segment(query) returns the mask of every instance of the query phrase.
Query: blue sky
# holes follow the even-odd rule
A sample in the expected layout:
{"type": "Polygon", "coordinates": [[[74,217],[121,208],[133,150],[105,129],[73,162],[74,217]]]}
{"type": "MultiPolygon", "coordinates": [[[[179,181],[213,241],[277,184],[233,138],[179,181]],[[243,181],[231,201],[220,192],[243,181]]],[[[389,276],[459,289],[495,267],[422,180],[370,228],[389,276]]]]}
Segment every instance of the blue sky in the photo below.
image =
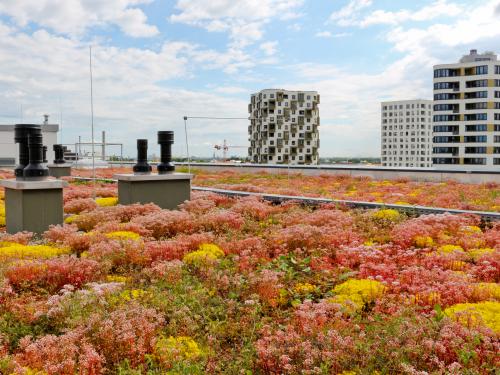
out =
{"type": "MultiPolygon", "coordinates": [[[[94,61],[94,99],[96,132],[106,129],[108,141],[124,143],[126,154],[135,154],[135,138],[149,138],[154,152],[156,130],[173,130],[177,133],[174,154],[182,156],[185,152],[182,116],[247,117],[247,103],[251,93],[270,87],[290,89],[317,90],[321,95],[320,156],[378,156],[380,151],[380,101],[431,97],[432,64],[455,62],[471,48],[500,52],[500,0],[430,0],[408,1],[368,0],[73,0],[0,0],[0,123],[39,122],[45,112],[50,114],[53,122],[63,122],[62,142],[74,143],[79,136],[90,141],[90,115],[88,69],[88,47],[92,44],[94,61]]],[[[214,145],[226,140],[233,145],[247,145],[247,121],[189,120],[190,150],[194,155],[212,156],[214,145]]],[[[235,149],[234,154],[245,153],[244,149],[235,149]]]]}

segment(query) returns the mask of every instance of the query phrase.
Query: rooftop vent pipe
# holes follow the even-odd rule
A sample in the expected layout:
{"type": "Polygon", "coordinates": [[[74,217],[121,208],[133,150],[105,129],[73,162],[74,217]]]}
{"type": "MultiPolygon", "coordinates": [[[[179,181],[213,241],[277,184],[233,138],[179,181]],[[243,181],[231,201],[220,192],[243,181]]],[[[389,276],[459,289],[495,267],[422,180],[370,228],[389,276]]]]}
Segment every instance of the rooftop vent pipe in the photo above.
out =
{"type": "Polygon", "coordinates": [[[47,167],[42,164],[44,162],[43,151],[42,135],[40,131],[40,133],[32,133],[28,135],[29,160],[29,164],[24,168],[23,173],[24,178],[28,180],[36,180],[43,179],[49,176],[49,171],[47,167]]]}
{"type": "Polygon", "coordinates": [[[63,145],[59,144],[55,144],[54,143],[53,148],[55,155],[54,164],[63,164],[65,163],[64,156],[64,152],[63,145]]]}
{"type": "Polygon", "coordinates": [[[172,156],[171,147],[174,142],[174,131],[158,131],[158,143],[161,147],[161,160],[160,164],[158,164],[157,168],[159,174],[164,174],[175,171],[175,167],[172,162],[172,156]]]}
{"type": "Polygon", "coordinates": [[[47,160],[47,146],[44,145],[42,151],[43,149],[43,163],[45,163],[45,165],[48,161],[47,160]]]}
{"type": "Polygon", "coordinates": [[[19,163],[16,167],[14,171],[17,179],[22,179],[24,175],[23,172],[24,168],[29,164],[29,157],[28,136],[31,134],[41,134],[41,125],[35,124],[16,124],[14,130],[14,137],[15,143],[19,143],[19,163]]]}
{"type": "Polygon", "coordinates": [[[148,140],[146,139],[137,139],[137,163],[133,167],[133,172],[136,174],[148,174],[152,171],[152,167],[148,164],[147,160],[148,140]]]}

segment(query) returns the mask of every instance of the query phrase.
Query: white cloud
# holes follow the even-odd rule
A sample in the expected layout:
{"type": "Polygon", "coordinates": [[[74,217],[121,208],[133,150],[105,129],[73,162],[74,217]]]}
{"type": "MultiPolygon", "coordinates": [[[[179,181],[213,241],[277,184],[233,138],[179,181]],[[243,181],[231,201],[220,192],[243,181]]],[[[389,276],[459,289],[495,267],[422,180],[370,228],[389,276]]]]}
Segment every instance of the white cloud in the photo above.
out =
{"type": "Polygon", "coordinates": [[[337,25],[346,27],[351,26],[366,27],[379,24],[396,25],[411,21],[418,22],[427,21],[442,17],[454,17],[462,13],[463,10],[461,5],[445,0],[438,0],[417,10],[409,10],[403,9],[395,12],[383,10],[375,10],[366,15],[361,14],[364,9],[372,5],[372,0],[353,0],[344,7],[330,16],[329,20],[337,23],[337,25]]]}
{"type": "Polygon", "coordinates": [[[278,42],[276,41],[268,41],[270,42],[265,42],[260,45],[259,48],[268,56],[272,56],[276,54],[278,42]]]}
{"type": "Polygon", "coordinates": [[[158,34],[158,29],[153,25],[147,24],[147,18],[143,11],[136,6],[151,2],[151,0],[108,0],[104,1],[86,0],[1,0],[0,5],[0,13],[12,17],[19,26],[25,26],[32,21],[42,27],[47,27],[60,34],[79,35],[85,32],[90,27],[97,26],[116,25],[126,34],[133,37],[150,37],[158,34]]]}
{"type": "MultiPolygon", "coordinates": [[[[135,48],[121,48],[98,44],[93,46],[94,88],[94,100],[96,132],[106,129],[109,142],[124,142],[126,154],[133,154],[135,149],[135,139],[141,137],[150,138],[152,153],[156,144],[155,135],[157,130],[168,129],[176,131],[175,155],[184,154],[182,115],[197,115],[246,117],[247,101],[228,96],[230,89],[226,88],[226,95],[218,95],[225,90],[196,91],[179,88],[167,83],[174,79],[190,79],[194,69],[211,64],[215,68],[236,62],[237,56],[222,56],[188,43],[170,42],[165,44],[157,51],[135,48]]],[[[52,34],[44,30],[39,30],[31,34],[19,32],[0,23],[0,123],[14,123],[20,121],[20,107],[22,103],[24,121],[40,122],[44,113],[49,113],[55,122],[59,119],[59,98],[61,98],[64,123],[64,143],[74,143],[80,135],[85,140],[90,140],[89,121],[89,94],[88,45],[77,40],[52,34]]],[[[193,153],[208,155],[212,152],[201,142],[214,142],[225,137],[232,142],[246,144],[247,120],[229,124],[215,121],[204,122],[192,120],[189,125],[193,153]]]]}
{"type": "Polygon", "coordinates": [[[462,12],[462,8],[458,4],[450,3],[446,0],[439,0],[432,4],[424,7],[416,11],[402,10],[395,12],[390,12],[382,10],[377,10],[368,15],[358,22],[359,26],[364,27],[377,24],[386,24],[395,25],[410,21],[427,21],[444,16],[449,17],[453,17],[458,15],[462,12]]]}
{"type": "Polygon", "coordinates": [[[347,5],[346,5],[339,10],[334,12],[330,15],[329,20],[335,22],[341,26],[346,26],[351,25],[357,15],[359,11],[372,5],[373,1],[371,0],[350,0],[347,5]]]}
{"type": "Polygon", "coordinates": [[[340,33],[336,33],[334,34],[329,31],[320,31],[315,34],[315,37],[324,38],[341,38],[346,37],[352,35],[351,33],[345,33],[347,32],[340,33]]]}
{"type": "Polygon", "coordinates": [[[328,31],[320,31],[322,32],[318,32],[314,35],[317,37],[324,38],[329,38],[333,37],[332,33],[328,31]]]}
{"type": "Polygon", "coordinates": [[[222,31],[229,32],[233,47],[243,48],[262,39],[264,32],[265,24],[274,18],[285,20],[295,19],[301,15],[295,11],[303,4],[303,0],[242,0],[238,1],[230,0],[178,0],[175,6],[179,13],[171,15],[169,19],[173,22],[179,22],[194,26],[202,27],[211,32],[222,31]]]}

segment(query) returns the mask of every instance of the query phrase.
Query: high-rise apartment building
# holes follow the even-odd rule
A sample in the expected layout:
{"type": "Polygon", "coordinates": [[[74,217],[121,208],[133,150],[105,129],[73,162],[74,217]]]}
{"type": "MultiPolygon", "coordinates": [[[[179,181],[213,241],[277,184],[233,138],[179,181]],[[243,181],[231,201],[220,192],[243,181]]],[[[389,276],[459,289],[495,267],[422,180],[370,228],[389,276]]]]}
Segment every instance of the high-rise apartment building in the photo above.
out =
{"type": "Polygon", "coordinates": [[[476,50],[471,50],[469,55],[463,56],[458,63],[438,65],[434,66],[433,151],[433,166],[439,168],[495,169],[500,167],[500,62],[495,54],[490,51],[479,55],[476,50]]]}
{"type": "Polygon", "coordinates": [[[387,101],[381,103],[381,161],[383,166],[400,167],[432,167],[432,101],[419,99],[417,100],[387,101]]]}
{"type": "Polygon", "coordinates": [[[320,145],[318,128],[320,123],[319,112],[320,95],[314,91],[289,91],[281,89],[266,89],[251,95],[251,101],[248,108],[250,123],[248,129],[250,145],[248,152],[251,161],[255,163],[284,164],[317,164],[319,159],[318,149],[320,145]]]}

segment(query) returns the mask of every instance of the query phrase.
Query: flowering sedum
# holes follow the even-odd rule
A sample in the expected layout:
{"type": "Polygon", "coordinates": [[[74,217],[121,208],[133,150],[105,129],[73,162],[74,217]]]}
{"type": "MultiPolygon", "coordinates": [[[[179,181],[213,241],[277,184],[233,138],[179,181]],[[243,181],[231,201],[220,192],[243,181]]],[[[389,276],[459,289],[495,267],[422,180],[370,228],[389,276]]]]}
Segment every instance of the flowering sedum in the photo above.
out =
{"type": "Polygon", "coordinates": [[[316,289],[317,288],[313,285],[309,283],[297,283],[294,288],[295,293],[300,294],[308,294],[313,293],[316,289]]]}
{"type": "Polygon", "coordinates": [[[109,239],[128,240],[126,239],[134,240],[138,240],[142,237],[139,234],[131,231],[113,231],[115,232],[106,233],[106,237],[111,238],[109,239]]]}
{"type": "Polygon", "coordinates": [[[96,198],[95,201],[99,207],[107,207],[114,206],[118,204],[118,198],[116,197],[98,197],[100,198],[96,198]]]}
{"type": "Polygon", "coordinates": [[[424,248],[431,247],[434,245],[434,241],[432,237],[428,236],[416,236],[413,241],[414,241],[414,245],[419,248],[424,248]]]}
{"type": "Polygon", "coordinates": [[[461,246],[457,245],[448,244],[446,245],[441,246],[438,248],[438,252],[444,254],[448,254],[456,252],[464,252],[463,248],[461,246]]]}
{"type": "Polygon", "coordinates": [[[133,300],[139,299],[149,294],[145,291],[141,289],[128,289],[123,291],[122,291],[119,296],[122,301],[126,301],[127,302],[133,300]]]}
{"type": "Polygon", "coordinates": [[[64,220],[65,223],[67,224],[71,224],[75,222],[80,216],[81,215],[74,214],[76,215],[71,215],[66,217],[64,220]]]}
{"type": "Polygon", "coordinates": [[[71,250],[68,248],[63,248],[45,245],[24,245],[15,243],[11,243],[4,247],[0,247],[0,260],[13,259],[40,259],[57,257],[58,256],[71,253],[71,250]]]}
{"type": "Polygon", "coordinates": [[[454,305],[444,310],[444,314],[463,325],[469,327],[476,327],[480,325],[485,325],[496,333],[500,333],[500,302],[486,301],[485,302],[473,303],[462,303],[454,305]]]}
{"type": "Polygon", "coordinates": [[[475,249],[472,249],[468,251],[467,250],[467,255],[474,260],[478,260],[479,259],[483,256],[489,254],[491,254],[495,252],[495,249],[489,248],[479,248],[475,249]]]}
{"type": "Polygon", "coordinates": [[[132,278],[118,275],[107,275],[106,277],[106,281],[108,282],[125,283],[129,282],[131,279],[132,278]]]}
{"type": "Polygon", "coordinates": [[[158,359],[160,363],[166,364],[170,364],[175,361],[196,359],[202,356],[202,352],[196,342],[191,337],[183,336],[174,337],[170,336],[169,338],[161,337],[157,342],[154,349],[154,356],[158,359]]]}
{"type": "Polygon", "coordinates": [[[350,312],[359,311],[367,303],[373,302],[385,293],[386,287],[381,282],[367,279],[350,279],[343,283],[336,286],[333,290],[335,296],[332,300],[332,302],[338,303],[346,307],[347,311],[350,312]]]}
{"type": "Polygon", "coordinates": [[[473,286],[473,294],[479,298],[492,299],[500,300],[500,284],[491,282],[480,282],[482,283],[478,283],[473,286]]]}
{"type": "Polygon", "coordinates": [[[384,209],[374,212],[372,215],[373,218],[381,220],[393,221],[397,221],[400,217],[400,215],[398,211],[393,209],[384,209]]]}
{"type": "Polygon", "coordinates": [[[211,262],[223,257],[225,254],[217,245],[213,244],[201,244],[197,250],[193,252],[186,254],[183,258],[184,263],[189,265],[200,266],[211,262]]]}

